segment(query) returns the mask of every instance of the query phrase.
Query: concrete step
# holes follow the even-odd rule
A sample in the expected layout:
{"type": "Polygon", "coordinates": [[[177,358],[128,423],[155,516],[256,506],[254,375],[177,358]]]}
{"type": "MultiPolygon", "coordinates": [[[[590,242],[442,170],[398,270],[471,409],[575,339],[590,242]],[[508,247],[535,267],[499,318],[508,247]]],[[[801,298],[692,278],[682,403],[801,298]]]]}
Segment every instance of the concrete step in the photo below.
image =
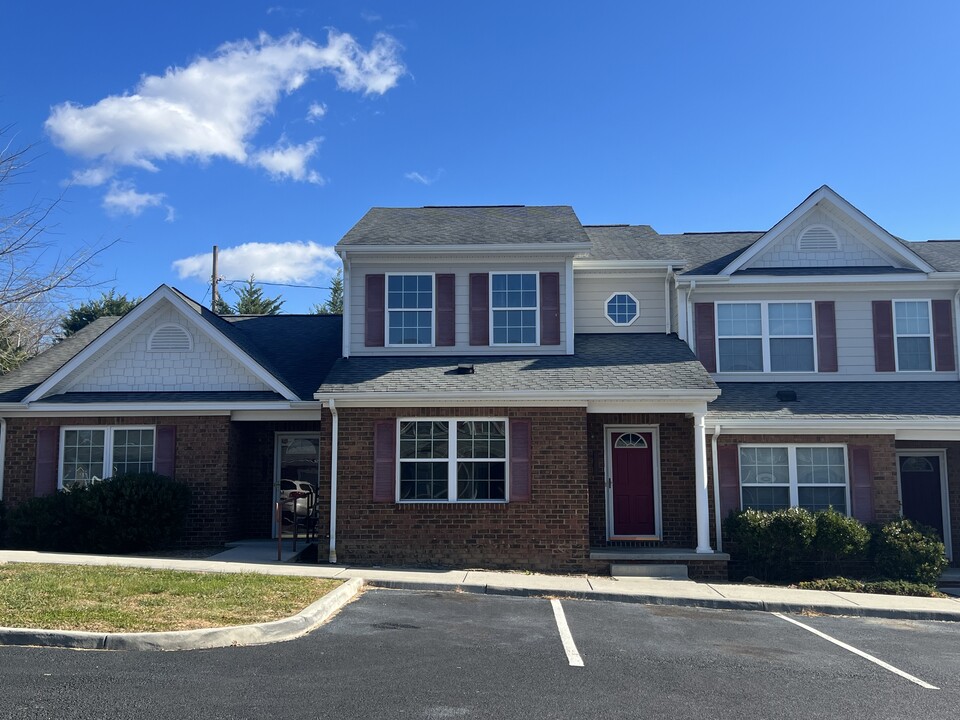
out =
{"type": "Polygon", "coordinates": [[[641,577],[663,579],[688,579],[688,569],[686,565],[678,564],[645,564],[623,563],[613,563],[610,568],[610,576],[615,577],[641,577]]]}

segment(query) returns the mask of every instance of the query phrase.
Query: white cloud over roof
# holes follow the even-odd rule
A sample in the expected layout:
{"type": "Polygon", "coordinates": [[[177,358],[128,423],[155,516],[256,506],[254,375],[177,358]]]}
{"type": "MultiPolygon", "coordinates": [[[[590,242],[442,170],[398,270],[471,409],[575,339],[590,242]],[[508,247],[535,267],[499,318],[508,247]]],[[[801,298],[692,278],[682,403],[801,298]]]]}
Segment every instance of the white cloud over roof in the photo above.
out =
{"type": "MultiPolygon", "coordinates": [[[[255,275],[257,279],[265,282],[292,283],[304,283],[319,275],[332,275],[340,261],[332,247],[308,241],[304,242],[264,243],[253,242],[218,250],[218,273],[228,280],[241,280],[255,275]]],[[[212,265],[212,253],[203,253],[174,261],[172,265],[180,278],[192,278],[209,282],[212,265]]]]}

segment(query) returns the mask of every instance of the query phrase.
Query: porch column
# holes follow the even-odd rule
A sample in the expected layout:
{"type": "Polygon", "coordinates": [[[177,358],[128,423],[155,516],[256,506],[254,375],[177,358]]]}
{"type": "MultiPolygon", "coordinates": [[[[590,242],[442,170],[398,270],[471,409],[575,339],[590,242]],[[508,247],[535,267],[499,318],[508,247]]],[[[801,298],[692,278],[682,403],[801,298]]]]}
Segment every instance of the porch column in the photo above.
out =
{"type": "Polygon", "coordinates": [[[713,553],[710,543],[709,531],[710,525],[708,491],[706,444],[705,423],[705,413],[694,413],[695,467],[696,494],[697,536],[696,553],[713,553]]]}

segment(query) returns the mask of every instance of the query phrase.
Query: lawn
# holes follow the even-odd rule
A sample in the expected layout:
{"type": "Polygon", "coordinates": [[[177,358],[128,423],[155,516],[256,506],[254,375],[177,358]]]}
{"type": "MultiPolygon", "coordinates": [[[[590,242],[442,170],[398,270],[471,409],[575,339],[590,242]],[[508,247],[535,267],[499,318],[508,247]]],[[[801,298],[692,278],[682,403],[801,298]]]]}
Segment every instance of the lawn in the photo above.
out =
{"type": "Polygon", "coordinates": [[[325,579],[251,574],[206,573],[109,567],[9,563],[0,565],[0,626],[107,632],[130,632],[184,630],[254,623],[280,619],[297,613],[339,585],[339,581],[325,579]]]}

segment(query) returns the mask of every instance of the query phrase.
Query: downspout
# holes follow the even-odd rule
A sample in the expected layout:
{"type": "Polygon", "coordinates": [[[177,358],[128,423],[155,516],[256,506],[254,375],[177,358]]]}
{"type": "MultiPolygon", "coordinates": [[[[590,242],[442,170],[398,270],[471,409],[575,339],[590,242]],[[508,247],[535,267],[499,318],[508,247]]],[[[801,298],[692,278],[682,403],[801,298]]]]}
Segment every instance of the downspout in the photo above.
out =
{"type": "Polygon", "coordinates": [[[329,525],[329,551],[328,562],[335,565],[337,561],[336,546],[336,527],[338,459],[338,445],[339,423],[338,412],[333,397],[327,403],[332,416],[331,464],[330,520],[329,525]]]}
{"type": "Polygon", "coordinates": [[[350,346],[352,339],[351,335],[350,268],[349,260],[346,251],[342,251],[341,256],[343,269],[342,274],[343,300],[342,317],[342,357],[349,358],[350,354],[350,346]]]}
{"type": "Polygon", "coordinates": [[[686,338],[688,346],[695,351],[695,334],[693,330],[693,321],[694,315],[693,310],[693,306],[691,302],[691,296],[696,286],[696,280],[691,280],[686,293],[686,309],[687,319],[686,338]]]}
{"type": "Polygon", "coordinates": [[[4,418],[0,418],[0,500],[3,500],[4,480],[5,452],[6,426],[6,421],[4,418]]]}
{"type": "Polygon", "coordinates": [[[719,492],[718,455],[718,439],[721,433],[721,427],[718,422],[715,427],[711,442],[713,483],[716,539],[717,552],[723,552],[722,529],[722,521],[720,505],[719,492]]]}
{"type": "Polygon", "coordinates": [[[670,286],[671,280],[673,276],[673,265],[668,265],[665,280],[664,296],[665,302],[665,334],[670,334],[672,329],[672,308],[670,286]]]}

